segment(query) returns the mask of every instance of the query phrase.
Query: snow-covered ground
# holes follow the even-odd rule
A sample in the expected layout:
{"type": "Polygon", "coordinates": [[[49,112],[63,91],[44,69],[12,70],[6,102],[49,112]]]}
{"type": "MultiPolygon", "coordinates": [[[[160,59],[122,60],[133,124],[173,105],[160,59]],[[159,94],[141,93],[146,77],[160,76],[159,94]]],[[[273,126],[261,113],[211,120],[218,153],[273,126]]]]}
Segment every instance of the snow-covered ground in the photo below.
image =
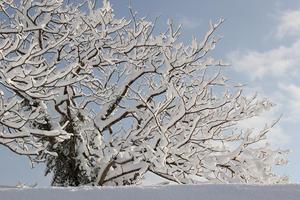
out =
{"type": "Polygon", "coordinates": [[[300,200],[300,185],[275,185],[269,186],[247,185],[237,185],[223,184],[217,185],[210,184],[206,185],[175,185],[171,186],[123,187],[92,187],[70,188],[36,188],[32,189],[28,188],[19,189],[7,188],[0,188],[0,200],[57,200],[61,199],[68,200],[86,200],[90,199],[94,200],[98,199],[105,200],[179,200],[300,200]]]}

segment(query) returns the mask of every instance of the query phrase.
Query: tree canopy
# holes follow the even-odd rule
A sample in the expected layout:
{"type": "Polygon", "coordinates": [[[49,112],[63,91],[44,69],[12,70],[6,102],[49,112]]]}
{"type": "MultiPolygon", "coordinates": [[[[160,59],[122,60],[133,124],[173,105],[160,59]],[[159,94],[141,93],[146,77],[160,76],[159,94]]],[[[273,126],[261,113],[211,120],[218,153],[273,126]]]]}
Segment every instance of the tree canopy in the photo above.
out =
{"type": "Polygon", "coordinates": [[[155,23],[139,17],[130,8],[131,18],[116,18],[109,1],[104,0],[101,9],[92,1],[84,1],[79,5],[75,5],[68,1],[58,0],[26,0],[14,1],[2,0],[0,4],[1,8],[0,15],[0,143],[16,153],[27,156],[34,162],[46,162],[46,173],[53,173],[53,186],[105,185],[127,185],[139,183],[148,171],[170,181],[182,184],[207,182],[280,183],[288,180],[273,172],[272,166],[286,163],[280,156],[286,152],[272,149],[260,143],[274,124],[265,127],[259,132],[255,132],[251,129],[242,130],[238,125],[240,121],[254,117],[271,108],[273,104],[265,99],[261,100],[255,96],[248,97],[243,94],[241,86],[231,84],[223,74],[222,69],[227,66],[222,61],[213,59],[210,54],[220,39],[214,33],[223,22],[222,18],[216,23],[210,23],[208,31],[202,40],[193,39],[189,45],[178,42],[181,27],[176,27],[170,20],[165,31],[155,35],[155,23]]]}

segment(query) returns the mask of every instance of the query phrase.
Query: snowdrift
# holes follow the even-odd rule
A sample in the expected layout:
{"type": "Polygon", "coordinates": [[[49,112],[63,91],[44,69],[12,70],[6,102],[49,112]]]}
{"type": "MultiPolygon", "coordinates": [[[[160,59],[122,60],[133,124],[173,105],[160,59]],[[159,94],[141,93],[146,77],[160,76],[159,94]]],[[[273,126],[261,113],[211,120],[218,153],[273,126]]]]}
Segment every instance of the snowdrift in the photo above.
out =
{"type": "Polygon", "coordinates": [[[91,187],[69,188],[24,188],[20,189],[12,188],[0,188],[0,200],[56,200],[60,199],[69,200],[86,200],[90,199],[94,200],[98,199],[105,200],[179,200],[300,200],[300,185],[271,185],[267,186],[249,185],[223,184],[217,185],[209,184],[207,185],[184,185],[162,186],[130,187],[91,187]]]}

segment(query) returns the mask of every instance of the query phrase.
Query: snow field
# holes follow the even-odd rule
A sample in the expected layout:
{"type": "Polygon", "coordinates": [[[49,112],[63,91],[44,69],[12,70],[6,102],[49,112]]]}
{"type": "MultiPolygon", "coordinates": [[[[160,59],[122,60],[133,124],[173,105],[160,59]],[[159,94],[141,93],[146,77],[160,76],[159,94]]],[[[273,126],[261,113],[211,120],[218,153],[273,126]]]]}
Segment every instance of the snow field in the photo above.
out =
{"type": "Polygon", "coordinates": [[[58,188],[25,188],[19,189],[13,188],[0,188],[0,200],[57,200],[61,199],[66,200],[86,200],[90,199],[97,200],[97,199],[104,200],[178,200],[300,200],[300,185],[293,184],[287,185],[252,185],[230,184],[206,184],[204,185],[183,185],[161,186],[148,186],[144,187],[140,186],[120,187],[100,187],[58,188]]]}

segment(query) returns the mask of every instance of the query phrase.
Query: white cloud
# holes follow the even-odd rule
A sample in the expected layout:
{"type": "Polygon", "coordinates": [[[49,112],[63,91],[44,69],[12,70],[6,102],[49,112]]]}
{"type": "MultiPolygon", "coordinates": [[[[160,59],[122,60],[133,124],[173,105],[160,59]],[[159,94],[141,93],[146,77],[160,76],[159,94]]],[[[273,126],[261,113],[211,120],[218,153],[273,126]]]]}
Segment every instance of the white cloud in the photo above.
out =
{"type": "Polygon", "coordinates": [[[294,38],[295,42],[288,46],[282,46],[265,51],[252,50],[231,52],[228,57],[233,66],[236,71],[245,75],[254,80],[261,80],[258,82],[251,82],[256,86],[258,90],[262,91],[262,94],[268,94],[269,99],[275,103],[283,115],[283,119],[282,120],[294,123],[300,120],[300,86],[297,86],[295,81],[298,81],[298,77],[300,73],[300,10],[296,11],[287,10],[280,13],[279,19],[279,23],[276,28],[278,36],[285,36],[289,37],[298,33],[299,37],[294,38]],[[264,85],[257,85],[267,81],[273,83],[272,88],[264,85]]]}
{"type": "Polygon", "coordinates": [[[243,72],[249,75],[252,80],[257,79],[261,79],[265,76],[283,77],[287,75],[291,75],[294,76],[295,72],[299,72],[300,66],[300,39],[289,47],[280,46],[282,47],[275,48],[268,51],[263,52],[255,51],[256,50],[244,52],[236,51],[229,54],[229,59],[233,66],[235,70],[239,72],[243,72]]]}
{"type": "Polygon", "coordinates": [[[201,25],[202,21],[199,19],[197,20],[189,18],[185,16],[183,17],[179,20],[179,25],[180,23],[183,27],[184,28],[189,29],[193,29],[197,28],[201,25]]]}
{"type": "Polygon", "coordinates": [[[276,35],[277,36],[281,38],[289,36],[300,36],[300,10],[288,10],[281,12],[281,13],[278,19],[279,20],[279,24],[277,28],[276,35]]]}
{"type": "Polygon", "coordinates": [[[289,121],[295,122],[299,122],[300,118],[300,86],[298,86],[292,83],[285,84],[279,83],[278,85],[278,89],[281,91],[282,95],[281,100],[283,105],[282,105],[285,109],[285,110],[288,114],[288,116],[285,116],[285,119],[289,121]]]}
{"type": "Polygon", "coordinates": [[[295,102],[298,101],[299,107],[300,109],[300,86],[298,86],[292,83],[288,83],[290,84],[279,84],[279,88],[283,90],[285,92],[289,94],[288,96],[291,97],[290,100],[295,102]]]}
{"type": "Polygon", "coordinates": [[[267,76],[274,78],[284,77],[289,76],[294,76],[300,73],[300,10],[287,10],[279,12],[277,27],[275,27],[276,32],[275,36],[282,38],[285,37],[290,38],[292,35],[296,41],[289,46],[281,46],[265,51],[250,50],[248,51],[237,51],[229,53],[229,58],[236,71],[245,73],[249,75],[252,80],[265,78],[267,76]]]}

